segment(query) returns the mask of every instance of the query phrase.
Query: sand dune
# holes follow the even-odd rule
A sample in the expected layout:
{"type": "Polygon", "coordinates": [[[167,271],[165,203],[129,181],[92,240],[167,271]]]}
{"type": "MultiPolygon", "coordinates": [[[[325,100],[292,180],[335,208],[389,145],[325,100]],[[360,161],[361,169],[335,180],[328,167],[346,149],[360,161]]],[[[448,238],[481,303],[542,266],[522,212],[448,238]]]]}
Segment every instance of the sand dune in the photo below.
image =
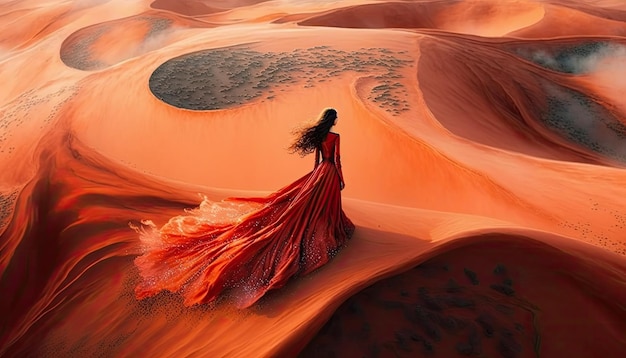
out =
{"type": "Polygon", "coordinates": [[[31,0],[0,3],[0,293],[0,355],[9,357],[162,356],[258,357],[275,356],[360,356],[618,357],[624,350],[626,283],[626,170],[626,116],[624,70],[626,55],[626,6],[620,1],[364,1],[261,1],[85,0],[65,3],[31,0]],[[288,154],[292,128],[329,105],[338,109],[346,190],[342,191],[345,211],[358,227],[352,240],[330,264],[271,293],[250,309],[236,310],[226,298],[215,306],[184,307],[181,296],[166,292],[138,302],[133,293],[139,277],[132,260],[141,253],[137,235],[127,224],[149,219],[159,225],[200,203],[202,196],[216,202],[228,196],[263,196],[310,171],[314,160],[288,154]]]}
{"type": "Polygon", "coordinates": [[[211,14],[229,10],[240,7],[252,5],[257,3],[261,3],[268,0],[238,0],[232,1],[224,0],[212,1],[209,6],[206,1],[198,0],[183,0],[179,1],[163,0],[156,0],[150,4],[152,8],[171,11],[183,15],[187,15],[191,16],[211,14]]]}
{"type": "Polygon", "coordinates": [[[174,42],[173,37],[177,27],[191,28],[196,27],[208,28],[213,27],[210,23],[148,12],[139,15],[101,23],[80,29],[68,37],[61,46],[60,55],[61,59],[67,66],[81,70],[98,70],[109,67],[123,61],[163,47],[169,43],[174,42]]]}
{"type": "Polygon", "coordinates": [[[488,1],[410,2],[390,2],[357,5],[338,9],[297,22],[301,25],[326,26],[356,28],[430,28],[486,36],[501,36],[518,29],[527,27],[541,20],[544,14],[544,6],[535,2],[517,1],[508,2],[488,1]]]}

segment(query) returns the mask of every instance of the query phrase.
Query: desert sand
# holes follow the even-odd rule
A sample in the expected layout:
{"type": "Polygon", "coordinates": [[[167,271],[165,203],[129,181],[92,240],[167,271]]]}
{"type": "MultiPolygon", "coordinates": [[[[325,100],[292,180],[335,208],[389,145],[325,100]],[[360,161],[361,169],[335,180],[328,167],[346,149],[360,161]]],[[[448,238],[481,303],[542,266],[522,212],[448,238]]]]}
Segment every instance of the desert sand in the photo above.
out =
{"type": "Polygon", "coordinates": [[[0,357],[397,357],[621,357],[626,350],[626,5],[620,0],[312,1],[92,0],[64,1],[2,1],[0,12],[0,357]],[[139,279],[133,260],[141,252],[138,237],[128,224],[152,219],[158,226],[203,200],[217,201],[232,196],[260,196],[274,191],[312,169],[313,159],[287,153],[294,127],[313,118],[326,106],[338,109],[344,178],[343,207],[358,229],[349,244],[326,266],[269,294],[249,309],[239,310],[226,303],[185,307],[179,294],[167,292],[137,301],[133,290],[139,279]]]}

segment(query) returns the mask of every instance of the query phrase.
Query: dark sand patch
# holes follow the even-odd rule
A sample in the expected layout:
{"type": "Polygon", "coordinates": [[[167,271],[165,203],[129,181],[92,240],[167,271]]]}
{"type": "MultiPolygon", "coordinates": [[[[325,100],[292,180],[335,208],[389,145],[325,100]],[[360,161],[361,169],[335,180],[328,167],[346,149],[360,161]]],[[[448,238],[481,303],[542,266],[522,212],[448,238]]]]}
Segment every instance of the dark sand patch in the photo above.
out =
{"type": "Polygon", "coordinates": [[[550,129],[569,141],[617,162],[626,163],[626,126],[606,108],[590,97],[581,92],[552,83],[546,82],[544,85],[546,89],[547,99],[547,108],[541,115],[542,122],[550,129]]]}
{"type": "MultiPolygon", "coordinates": [[[[618,166],[626,162],[626,128],[620,118],[591,95],[584,92],[563,86],[563,75],[559,73],[549,73],[524,60],[503,61],[510,58],[510,53],[534,44],[517,41],[496,47],[487,41],[482,43],[475,41],[468,43],[466,39],[457,38],[455,44],[447,44],[436,41],[424,41],[419,62],[418,80],[429,108],[441,123],[453,133],[479,143],[534,156],[558,160],[618,166]],[[463,122],[457,119],[474,110],[480,110],[463,122]],[[478,47],[484,50],[481,56],[473,56],[478,47]],[[441,61],[442,56],[446,56],[447,61],[441,61]]],[[[546,64],[563,71],[576,72],[589,66],[582,59],[588,59],[602,52],[603,45],[586,45],[579,47],[572,47],[560,54],[544,56],[546,64]]]]}
{"type": "Polygon", "coordinates": [[[69,67],[85,71],[93,71],[103,69],[142,53],[142,44],[161,35],[173,25],[172,19],[147,16],[140,16],[126,19],[117,20],[98,24],[81,29],[75,32],[64,41],[61,47],[60,56],[63,63],[69,67]],[[93,50],[93,46],[105,35],[109,32],[121,26],[128,26],[135,27],[142,26],[146,28],[143,40],[138,43],[130,44],[131,48],[127,48],[112,60],[103,58],[97,55],[93,50]]]}
{"type": "Polygon", "coordinates": [[[623,56],[626,52],[626,47],[618,44],[607,41],[582,40],[580,43],[565,43],[561,44],[555,43],[543,43],[529,43],[526,45],[518,44],[514,47],[508,46],[509,50],[521,57],[545,68],[555,71],[570,74],[585,74],[594,70],[596,64],[602,59],[620,54],[623,56]]]}
{"type": "Polygon", "coordinates": [[[509,267],[498,261],[476,267],[465,267],[445,258],[446,254],[420,265],[402,274],[380,281],[353,296],[340,306],[331,318],[302,352],[300,357],[339,357],[343,356],[366,357],[453,357],[457,356],[526,357],[537,355],[541,338],[537,321],[538,308],[526,299],[515,294],[515,277],[520,276],[521,267],[509,267]]]}
{"type": "Polygon", "coordinates": [[[4,193],[0,193],[0,233],[2,233],[9,222],[9,220],[12,215],[19,192],[18,190],[14,190],[9,192],[4,193]]]}
{"type": "Polygon", "coordinates": [[[380,83],[372,91],[368,99],[372,100],[382,108],[395,115],[407,110],[409,106],[405,98],[406,90],[404,85],[397,80],[402,77],[398,70],[411,65],[413,61],[406,52],[396,52],[383,48],[363,48],[357,51],[342,51],[324,45],[310,48],[298,49],[291,52],[261,52],[241,47],[223,48],[199,51],[168,60],[156,69],[149,80],[149,87],[156,97],[173,106],[193,110],[215,110],[238,106],[263,97],[270,99],[274,98],[276,91],[281,91],[293,87],[310,88],[348,72],[371,74],[380,83]]]}
{"type": "Polygon", "coordinates": [[[626,328],[625,312],[622,306],[623,297],[624,271],[617,256],[599,248],[588,247],[579,243],[554,241],[550,244],[521,236],[494,233],[465,239],[467,246],[458,241],[440,249],[438,255],[403,273],[378,281],[347,299],[302,350],[300,357],[456,357],[471,356],[512,358],[517,357],[569,356],[573,357],[612,356],[623,348],[623,333],[626,328]]]}

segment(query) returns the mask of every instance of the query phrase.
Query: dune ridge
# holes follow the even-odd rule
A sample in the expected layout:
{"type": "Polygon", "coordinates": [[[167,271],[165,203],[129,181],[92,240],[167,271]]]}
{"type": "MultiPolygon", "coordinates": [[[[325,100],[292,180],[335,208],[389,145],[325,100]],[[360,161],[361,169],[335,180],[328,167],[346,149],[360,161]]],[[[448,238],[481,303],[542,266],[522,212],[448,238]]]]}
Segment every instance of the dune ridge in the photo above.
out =
{"type": "Polygon", "coordinates": [[[8,357],[105,356],[423,356],[566,357],[618,356],[625,346],[626,259],[625,160],[626,108],[622,102],[626,7],[618,1],[339,1],[335,2],[261,1],[84,0],[71,3],[30,1],[0,3],[0,246],[0,355],[8,357]],[[249,310],[236,310],[229,295],[213,305],[184,306],[178,293],[167,292],[137,301],[133,291],[140,277],[132,261],[142,250],[131,226],[150,219],[158,226],[205,200],[216,202],[231,196],[264,196],[312,169],[312,160],[287,153],[292,130],[327,106],[338,108],[346,189],[342,193],[344,210],[358,227],[353,238],[337,257],[319,270],[269,294],[249,310]]]}
{"type": "MultiPolygon", "coordinates": [[[[105,322],[97,320],[95,324],[103,335],[124,341],[138,319],[147,328],[166,314],[165,328],[189,326],[187,319],[207,328],[223,319],[228,321],[222,329],[226,332],[235,325],[250,333],[266,323],[277,329],[275,320],[267,320],[267,316],[290,317],[282,321],[287,327],[304,325],[298,330],[286,328],[280,332],[294,332],[275,342],[276,336],[257,336],[258,343],[237,353],[254,352],[263,355],[283,354],[292,355],[304,348],[316,325],[320,326],[346,298],[361,290],[374,277],[382,286],[385,277],[401,278],[409,267],[419,271],[447,262],[458,271],[462,265],[479,268],[478,281],[489,265],[496,266],[499,262],[520,268],[515,277],[514,292],[524,297],[533,296],[542,302],[532,302],[532,307],[544,307],[557,299],[545,294],[531,294],[541,280],[536,276],[549,270],[540,266],[530,271],[528,260],[533,260],[534,265],[559,262],[560,273],[577,273],[576,282],[591,284],[594,290],[622,295],[626,284],[623,278],[624,263],[620,256],[561,236],[520,228],[510,224],[490,222],[488,218],[466,218],[479,225],[468,231],[467,222],[446,233],[434,236],[432,230],[438,227],[450,229],[451,220],[461,218],[453,214],[422,211],[421,216],[430,217],[430,222],[411,222],[401,216],[402,207],[390,212],[390,207],[347,201],[346,208],[350,214],[353,205],[374,216],[359,215],[362,240],[351,243],[348,250],[316,274],[268,297],[250,313],[236,313],[226,306],[220,311],[204,310],[200,307],[189,312],[182,308],[182,302],[174,295],[163,295],[138,303],[129,293],[123,294],[124,306],[115,304],[120,297],[102,288],[111,286],[132,292],[133,273],[132,258],[139,248],[127,226],[127,217],[136,211],[162,221],[183,209],[195,205],[197,187],[138,176],[131,170],[102,157],[69,135],[58,135],[66,149],[62,151],[44,151],[41,155],[43,165],[37,179],[25,187],[18,201],[16,216],[3,235],[3,242],[19,242],[13,250],[4,250],[2,270],[20,278],[27,272],[42,280],[42,284],[19,287],[2,285],[3,292],[11,293],[15,290],[38,289],[42,291],[8,295],[20,300],[3,302],[2,312],[15,312],[6,319],[10,326],[22,324],[2,345],[11,348],[4,354],[19,355],[28,351],[41,334],[50,338],[37,346],[37,355],[100,353],[117,354],[150,353],[138,340],[131,346],[108,341],[92,342],[86,346],[58,346],[53,343],[59,334],[44,334],[58,325],[56,317],[66,317],[63,339],[84,340],[94,326],[81,327],[80,317],[101,305],[112,309],[105,322]],[[51,255],[50,246],[37,246],[41,228],[45,228],[47,239],[57,241],[58,255],[51,255]],[[290,308],[288,301],[317,303],[324,311],[302,310],[300,305],[290,308]],[[394,257],[369,267],[370,273],[355,269],[375,257],[394,257]],[[24,222],[33,216],[30,211],[48,212],[40,222],[24,222]],[[331,291],[338,290],[335,295],[325,295],[317,289],[321,281],[331,291]],[[29,267],[21,266],[32,254],[42,258],[29,267]],[[87,241],[83,239],[86,232],[99,232],[87,241]],[[22,316],[20,307],[28,308],[30,315],[22,316]],[[537,259],[538,252],[543,252],[551,258],[537,259]],[[109,280],[95,280],[110,271],[109,280]],[[71,171],[61,169],[69,162],[73,163],[71,171]],[[71,303],[63,301],[66,296],[72,297],[71,303]],[[519,256],[518,250],[531,250],[519,256]],[[49,270],[62,264],[63,269],[49,270]],[[393,246],[387,241],[395,237],[393,246]],[[384,222],[387,228],[377,228],[384,222]]],[[[200,349],[206,354],[218,354],[235,343],[229,339],[219,343],[206,334],[206,329],[194,326],[194,339],[169,349],[200,349]]],[[[624,297],[616,296],[614,301],[606,301],[614,312],[593,315],[617,324],[622,321],[618,304],[624,297]]],[[[541,335],[541,349],[551,355],[550,344],[572,337],[566,336],[541,335]]],[[[563,315],[552,310],[538,315],[554,314],[538,320],[543,325],[558,325],[563,315]]],[[[611,352],[611,346],[596,341],[584,347],[588,352],[611,352]]],[[[510,297],[506,290],[492,283],[486,297],[510,297]]],[[[480,300],[483,296],[470,289],[468,295],[452,300],[480,300]]],[[[429,277],[435,282],[446,283],[437,276],[452,269],[441,269],[429,277]]],[[[583,298],[591,288],[568,288],[583,298]]],[[[224,193],[205,192],[208,197],[218,201],[224,193]]],[[[623,343],[618,336],[610,336],[614,348],[623,343]]],[[[533,351],[531,341],[526,341],[521,352],[533,351]]],[[[383,341],[387,336],[382,333],[372,337],[372,345],[379,338],[383,341]]],[[[154,352],[163,353],[164,346],[154,346],[154,352]]],[[[370,291],[388,293],[373,286],[370,291]]],[[[190,338],[191,333],[186,330],[180,333],[190,338]]],[[[469,275],[464,271],[455,280],[469,275]]],[[[133,339],[151,339],[145,335],[133,339]]],[[[586,326],[591,332],[597,326],[586,326]]],[[[506,329],[496,325],[495,330],[506,329]]]]}

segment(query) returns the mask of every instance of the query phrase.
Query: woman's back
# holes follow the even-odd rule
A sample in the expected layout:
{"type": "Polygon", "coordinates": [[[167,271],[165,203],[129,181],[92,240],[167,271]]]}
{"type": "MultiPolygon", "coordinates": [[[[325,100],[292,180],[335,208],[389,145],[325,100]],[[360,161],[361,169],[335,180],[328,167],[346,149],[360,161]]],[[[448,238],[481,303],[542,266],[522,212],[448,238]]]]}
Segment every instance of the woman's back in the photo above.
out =
{"type": "Polygon", "coordinates": [[[339,136],[338,134],[331,132],[330,131],[324,140],[321,145],[321,151],[323,160],[330,160],[334,163],[336,142],[339,136]]]}

